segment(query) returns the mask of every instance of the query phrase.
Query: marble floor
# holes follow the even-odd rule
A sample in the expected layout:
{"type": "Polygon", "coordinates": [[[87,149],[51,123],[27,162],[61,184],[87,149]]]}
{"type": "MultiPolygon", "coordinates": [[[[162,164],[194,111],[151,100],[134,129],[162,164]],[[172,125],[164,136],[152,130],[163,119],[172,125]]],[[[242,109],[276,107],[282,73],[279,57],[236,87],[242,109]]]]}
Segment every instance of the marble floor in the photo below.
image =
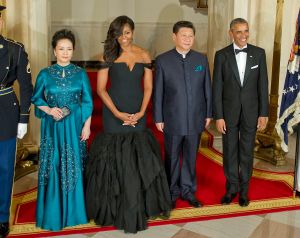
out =
{"type": "MultiPolygon", "coordinates": [[[[282,212],[258,215],[245,216],[233,218],[228,218],[205,221],[193,222],[171,225],[155,226],[136,234],[125,234],[121,231],[108,231],[90,234],[77,235],[59,236],[60,237],[80,238],[84,237],[103,238],[205,238],[209,237],[214,238],[300,238],[300,210],[296,210],[294,211],[282,212]]],[[[290,152],[286,155],[287,161],[287,165],[279,167],[274,166],[267,162],[255,160],[254,167],[273,171],[294,171],[294,158],[295,136],[292,136],[290,140],[290,152]]],[[[37,173],[32,173],[15,182],[14,193],[25,191],[37,185],[37,173]]],[[[221,140],[219,135],[214,128],[209,129],[214,135],[216,139],[214,145],[218,150],[222,151],[221,140]]]]}

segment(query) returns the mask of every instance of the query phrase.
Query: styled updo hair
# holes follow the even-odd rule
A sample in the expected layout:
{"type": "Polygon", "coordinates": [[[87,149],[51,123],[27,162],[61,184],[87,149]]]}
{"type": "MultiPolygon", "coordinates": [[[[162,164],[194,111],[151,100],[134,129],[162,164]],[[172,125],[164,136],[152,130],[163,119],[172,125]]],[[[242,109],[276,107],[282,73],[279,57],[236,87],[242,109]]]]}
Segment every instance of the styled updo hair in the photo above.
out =
{"type": "Polygon", "coordinates": [[[122,51],[119,44],[117,39],[122,35],[124,26],[127,24],[133,32],[134,28],[134,24],[133,20],[128,17],[124,15],[118,17],[112,21],[110,25],[108,30],[106,39],[104,42],[104,53],[103,58],[105,62],[111,63],[115,61],[120,55],[122,51]]]}
{"type": "Polygon", "coordinates": [[[71,31],[67,29],[61,29],[63,30],[56,31],[53,36],[52,39],[52,48],[55,49],[55,47],[56,47],[59,40],[66,39],[70,40],[72,43],[74,49],[75,47],[75,37],[72,31],[71,31]]]}

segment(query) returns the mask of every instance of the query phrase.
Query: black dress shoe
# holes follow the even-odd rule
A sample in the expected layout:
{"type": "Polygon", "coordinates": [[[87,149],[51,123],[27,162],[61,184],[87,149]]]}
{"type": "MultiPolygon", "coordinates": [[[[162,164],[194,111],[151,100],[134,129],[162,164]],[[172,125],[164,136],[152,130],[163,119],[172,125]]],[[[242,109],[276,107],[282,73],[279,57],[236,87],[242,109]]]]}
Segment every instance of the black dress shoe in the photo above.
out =
{"type": "Polygon", "coordinates": [[[3,223],[0,223],[0,238],[4,238],[8,235],[9,231],[9,223],[7,222],[3,223]]]}
{"type": "Polygon", "coordinates": [[[194,197],[192,198],[187,199],[188,203],[192,206],[196,208],[202,207],[203,206],[201,202],[199,201],[194,197]]]}
{"type": "Polygon", "coordinates": [[[237,193],[227,193],[222,197],[221,202],[222,205],[226,205],[230,204],[235,197],[236,197],[237,193]]]}
{"type": "Polygon", "coordinates": [[[246,196],[240,196],[239,199],[239,205],[242,207],[247,207],[249,205],[250,201],[248,197],[246,196]]]}
{"type": "Polygon", "coordinates": [[[296,196],[300,198],[300,192],[298,191],[296,191],[296,196]]]}

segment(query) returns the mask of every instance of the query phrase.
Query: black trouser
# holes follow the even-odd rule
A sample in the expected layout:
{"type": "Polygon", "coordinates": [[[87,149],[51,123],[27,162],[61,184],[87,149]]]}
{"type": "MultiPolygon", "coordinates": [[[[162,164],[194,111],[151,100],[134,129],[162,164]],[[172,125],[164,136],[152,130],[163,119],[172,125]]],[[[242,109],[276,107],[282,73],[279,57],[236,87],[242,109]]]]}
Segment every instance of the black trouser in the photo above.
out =
{"type": "Polygon", "coordinates": [[[164,133],[165,149],[165,164],[166,172],[169,184],[171,196],[172,201],[174,201],[181,195],[183,199],[189,199],[192,195],[193,197],[196,190],[197,183],[196,178],[196,170],[195,168],[198,149],[200,140],[200,136],[198,134],[194,135],[171,135],[164,133]],[[182,158],[182,160],[179,159],[182,158]]]}
{"type": "Polygon", "coordinates": [[[249,186],[250,179],[252,175],[253,165],[253,155],[255,139],[256,131],[256,126],[248,126],[245,121],[241,115],[240,119],[239,124],[235,126],[226,125],[227,130],[225,136],[223,133],[223,166],[226,179],[226,192],[230,193],[234,193],[239,192],[241,196],[247,195],[249,186]]]}

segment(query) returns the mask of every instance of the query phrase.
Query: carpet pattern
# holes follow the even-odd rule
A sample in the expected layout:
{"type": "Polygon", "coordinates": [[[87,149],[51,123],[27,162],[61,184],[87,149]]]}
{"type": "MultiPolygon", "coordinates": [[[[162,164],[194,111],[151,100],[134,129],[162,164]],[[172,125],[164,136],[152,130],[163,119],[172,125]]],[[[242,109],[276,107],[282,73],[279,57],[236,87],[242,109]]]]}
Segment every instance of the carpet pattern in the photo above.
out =
{"type": "MultiPolygon", "coordinates": [[[[222,158],[222,154],[211,147],[207,147],[200,150],[198,154],[197,163],[198,187],[196,196],[204,203],[204,207],[200,208],[192,208],[184,200],[179,200],[177,204],[177,208],[171,212],[171,217],[167,220],[158,219],[149,221],[149,226],[179,223],[193,221],[206,220],[247,215],[260,214],[262,213],[300,209],[300,199],[296,199],[292,198],[292,193],[293,175],[290,173],[280,173],[268,172],[254,169],[253,177],[251,181],[249,195],[251,202],[249,206],[244,208],[240,207],[235,199],[232,204],[224,206],[219,204],[219,200],[225,191],[225,180],[221,164],[222,158]]],[[[35,207],[37,191],[36,188],[24,193],[18,194],[13,197],[12,214],[12,224],[10,237],[42,237],[94,232],[105,231],[115,229],[112,227],[99,227],[92,223],[73,227],[67,228],[59,232],[51,232],[39,229],[35,227],[35,207]]]]}
{"type": "MultiPolygon", "coordinates": [[[[250,185],[249,195],[251,202],[248,207],[240,207],[237,202],[237,197],[232,204],[224,206],[219,204],[220,199],[225,192],[225,179],[222,167],[222,154],[213,148],[213,137],[206,131],[202,137],[202,145],[197,158],[197,191],[196,195],[203,203],[205,207],[199,208],[192,208],[186,201],[180,200],[177,203],[176,209],[173,210],[169,219],[165,220],[158,219],[149,221],[149,226],[187,222],[222,218],[257,214],[298,209],[300,209],[300,199],[292,197],[293,173],[277,173],[254,169],[253,176],[250,185]]],[[[37,191],[36,188],[23,193],[14,195],[11,210],[11,228],[10,237],[47,237],[59,235],[64,235],[95,232],[110,230],[115,229],[112,227],[99,227],[92,223],[73,227],[66,228],[59,232],[51,232],[39,229],[35,227],[35,208],[37,191]]],[[[102,126],[101,117],[101,102],[96,93],[96,72],[89,72],[93,93],[95,107],[92,120],[92,132],[91,141],[102,126]]],[[[149,126],[153,131],[163,149],[163,135],[155,129],[150,112],[147,121],[149,126]]]]}

